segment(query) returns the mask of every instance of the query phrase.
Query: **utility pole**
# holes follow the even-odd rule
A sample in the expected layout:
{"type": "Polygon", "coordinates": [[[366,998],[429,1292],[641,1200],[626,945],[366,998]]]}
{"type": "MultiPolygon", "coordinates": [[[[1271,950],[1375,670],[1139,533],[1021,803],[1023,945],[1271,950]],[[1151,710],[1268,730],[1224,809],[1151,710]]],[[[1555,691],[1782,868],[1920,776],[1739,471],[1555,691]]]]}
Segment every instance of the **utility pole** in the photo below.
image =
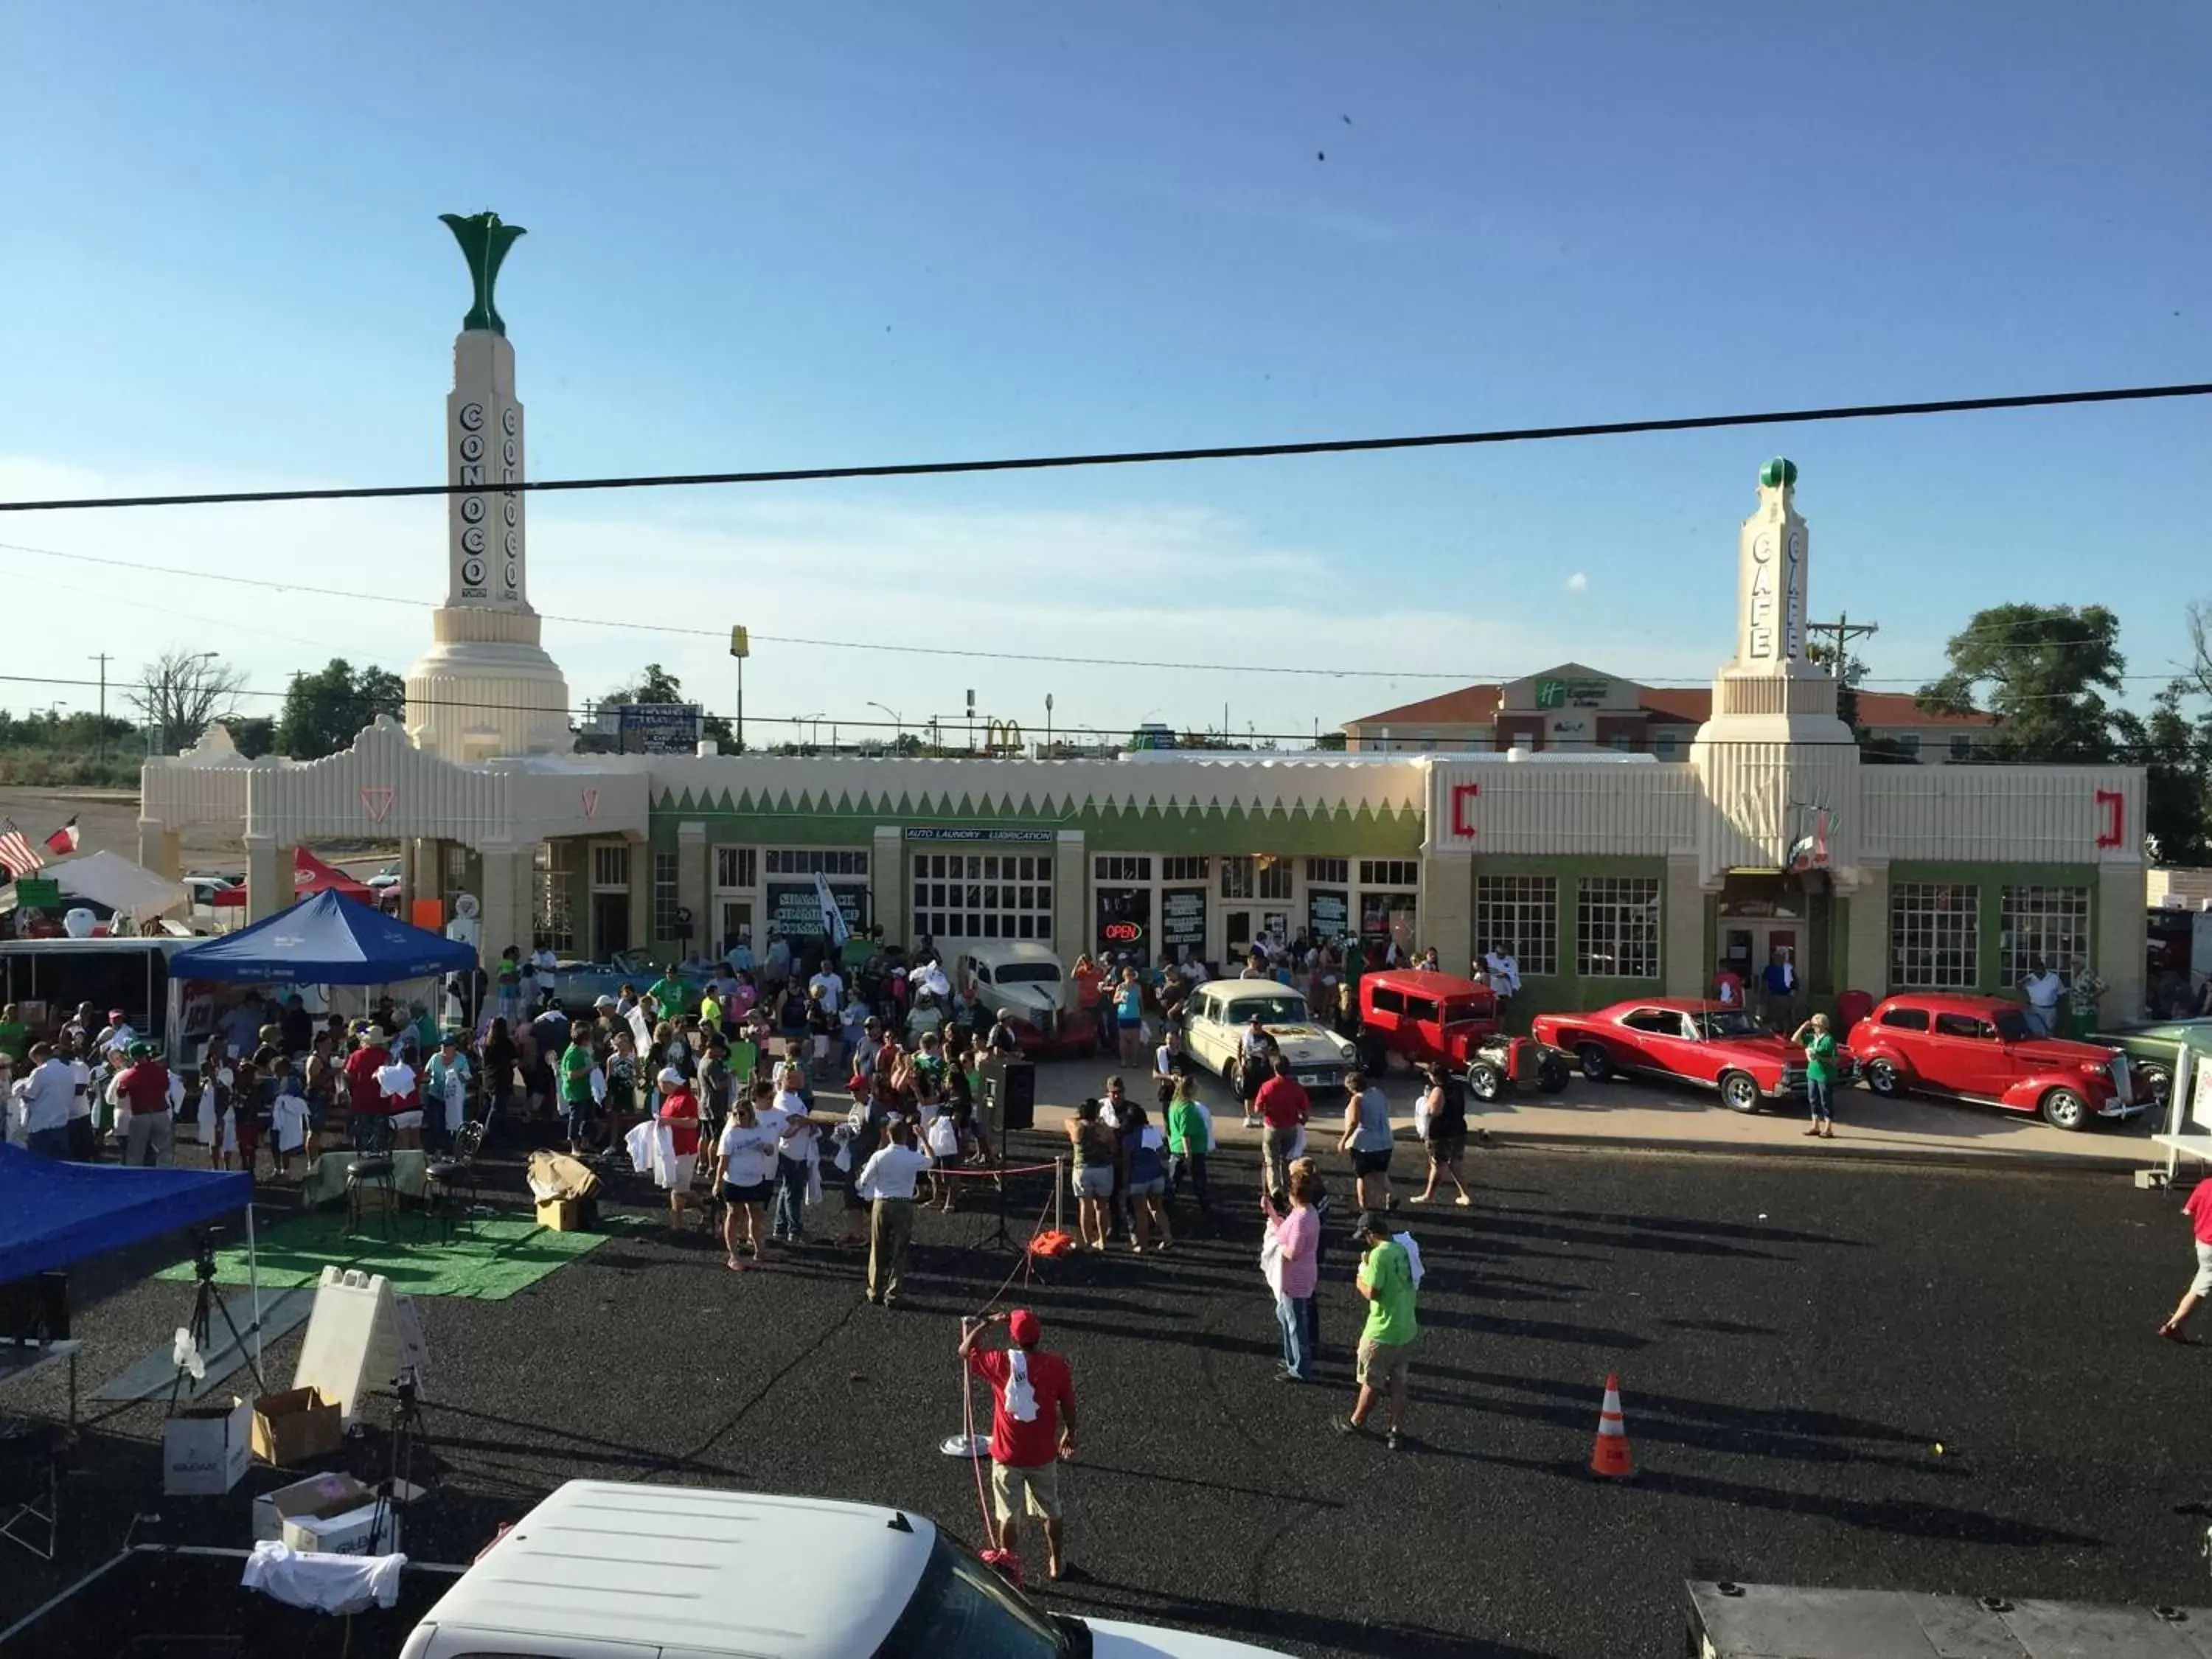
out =
{"type": "Polygon", "coordinates": [[[1840,613],[1835,623],[1807,623],[1806,632],[1808,636],[1833,635],[1834,645],[1830,661],[1832,676],[1841,681],[1850,656],[1849,645],[1853,639],[1872,636],[1878,632],[1879,623],[1850,624],[1846,613],[1840,613]]]}
{"type": "Polygon", "coordinates": [[[1047,693],[1044,700],[1046,714],[1046,753],[1049,754],[1052,745],[1052,723],[1054,706],[1054,696],[1050,693],[1047,693]]]}
{"type": "Polygon", "coordinates": [[[109,653],[100,653],[93,657],[99,665],[98,759],[103,765],[107,757],[107,734],[106,729],[106,665],[112,659],[109,653]]]}

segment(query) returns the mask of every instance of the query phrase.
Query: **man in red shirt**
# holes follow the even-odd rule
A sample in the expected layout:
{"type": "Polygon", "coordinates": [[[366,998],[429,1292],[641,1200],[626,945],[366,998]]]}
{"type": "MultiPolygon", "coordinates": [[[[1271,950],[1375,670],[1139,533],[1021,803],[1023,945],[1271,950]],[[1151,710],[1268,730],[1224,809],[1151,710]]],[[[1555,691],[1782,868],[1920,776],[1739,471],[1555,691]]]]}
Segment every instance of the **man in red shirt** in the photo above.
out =
{"type": "Polygon", "coordinates": [[[989,1446],[998,1548],[1018,1557],[1017,1520],[1023,1511],[1040,1518],[1047,1543],[1048,1577],[1059,1581],[1066,1571],[1063,1551],[1064,1524],[1057,1481],[1057,1462],[1074,1456],[1075,1411],[1070,1369],[1063,1357],[1039,1350],[1040,1324],[1031,1310],[1021,1309],[981,1322],[965,1319],[958,1352],[970,1373],[992,1385],[993,1426],[989,1446]],[[977,1344],[987,1328],[1006,1323],[1011,1346],[1006,1350],[978,1350],[977,1344]]]}
{"type": "MultiPolygon", "coordinates": [[[[343,1069],[348,1085],[350,1117],[363,1120],[382,1120],[389,1115],[389,1107],[376,1077],[379,1071],[392,1063],[381,1029],[372,1028],[364,1034],[358,1047],[345,1060],[343,1069]]],[[[355,1131],[357,1144],[360,1132],[355,1131]]]]}
{"type": "Polygon", "coordinates": [[[2190,1342],[2183,1326],[2199,1304],[2212,1294],[2212,1180],[2204,1180],[2194,1188],[2182,1209],[2192,1224],[2197,1267],[2194,1280],[2170,1317],[2158,1329],[2157,1335],[2179,1343],[2190,1342]]]}
{"type": "Polygon", "coordinates": [[[1263,1123],[1263,1178],[1267,1196],[1279,1206],[1287,1203],[1288,1166],[1301,1128],[1310,1115],[1310,1100],[1306,1090],[1291,1078],[1287,1058],[1278,1053],[1273,1062],[1273,1075],[1261,1086],[1254,1103],[1263,1123]]]}
{"type": "Polygon", "coordinates": [[[130,1107],[131,1120],[126,1139],[125,1163],[131,1166],[154,1166],[167,1161],[172,1149],[173,1131],[170,1096],[171,1075],[156,1044],[143,1041],[132,1043],[127,1051],[128,1065],[116,1078],[115,1091],[130,1107]]]}

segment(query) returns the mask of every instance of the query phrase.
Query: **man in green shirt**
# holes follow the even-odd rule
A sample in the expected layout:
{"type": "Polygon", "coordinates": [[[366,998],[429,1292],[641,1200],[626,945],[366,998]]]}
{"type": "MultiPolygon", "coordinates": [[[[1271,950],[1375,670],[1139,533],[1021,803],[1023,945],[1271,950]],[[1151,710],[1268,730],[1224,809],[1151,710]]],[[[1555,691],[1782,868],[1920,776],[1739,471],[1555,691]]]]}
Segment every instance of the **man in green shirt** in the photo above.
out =
{"type": "Polygon", "coordinates": [[[1393,1239],[1386,1216],[1371,1211],[1361,1214],[1356,1231],[1368,1249],[1356,1278],[1356,1288],[1368,1304],[1368,1316],[1356,1351],[1359,1394],[1349,1417],[1334,1421],[1337,1431],[1348,1435],[1364,1434],[1366,1421],[1378,1398],[1388,1393],[1389,1407],[1387,1443],[1392,1451],[1401,1449],[1409,1357],[1419,1333],[1416,1315],[1417,1287],[1412,1258],[1406,1247],[1393,1239]]]}
{"type": "Polygon", "coordinates": [[[672,963],[647,992],[653,998],[662,1018],[677,1020],[688,1010],[692,988],[681,978],[677,966],[672,963]]]}
{"type": "Polygon", "coordinates": [[[580,1021],[571,1027],[571,1040],[560,1059],[559,1093],[564,1113],[572,1156],[581,1156],[592,1120],[599,1115],[591,1085],[591,1074],[595,1066],[595,1057],[590,1044],[590,1027],[580,1021]]]}

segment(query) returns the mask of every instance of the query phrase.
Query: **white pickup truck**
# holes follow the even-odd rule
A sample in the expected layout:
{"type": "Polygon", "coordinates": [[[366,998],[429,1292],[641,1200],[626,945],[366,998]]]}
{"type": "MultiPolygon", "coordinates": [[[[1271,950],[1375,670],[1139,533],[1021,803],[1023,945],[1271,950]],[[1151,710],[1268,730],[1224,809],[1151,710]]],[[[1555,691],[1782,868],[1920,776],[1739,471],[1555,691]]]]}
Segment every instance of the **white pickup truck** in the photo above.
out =
{"type": "Polygon", "coordinates": [[[538,1504],[471,1567],[411,1632],[400,1659],[942,1659],[966,1653],[1013,1659],[1265,1659],[1272,1651],[1188,1632],[1046,1613],[925,1517],[869,1504],[682,1486],[572,1480],[538,1504]]]}

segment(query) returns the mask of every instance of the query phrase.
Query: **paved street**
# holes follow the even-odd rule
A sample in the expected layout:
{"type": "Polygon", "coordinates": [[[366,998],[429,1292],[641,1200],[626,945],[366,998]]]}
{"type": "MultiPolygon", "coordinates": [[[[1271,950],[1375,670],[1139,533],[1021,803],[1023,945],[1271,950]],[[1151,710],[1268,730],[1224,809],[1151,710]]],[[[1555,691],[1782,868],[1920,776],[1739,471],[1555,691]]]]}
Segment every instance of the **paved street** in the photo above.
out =
{"type": "MultiPolygon", "coordinates": [[[[1470,1122],[1504,1139],[1531,1144],[1801,1153],[1809,1156],[2130,1169],[2157,1162],[2148,1115],[2072,1133],[2052,1127],[2033,1115],[1923,1097],[1885,1100],[1860,1087],[1845,1088],[1836,1097],[1837,1139],[1807,1146],[1802,1105],[1777,1105],[1748,1115],[1729,1111],[1711,1091],[1617,1079],[1595,1084],[1576,1075],[1559,1096],[1523,1091],[1488,1106],[1469,1100],[1470,1122]]],[[[1071,1103],[1100,1091],[1106,1067],[1092,1061],[1056,1061],[1039,1067],[1038,1098],[1042,1107],[1071,1103]]],[[[1243,1139],[1235,1100],[1218,1079],[1201,1078],[1200,1093],[1215,1112],[1218,1133],[1232,1142],[1243,1139]]],[[[1401,1137],[1410,1137],[1418,1079],[1408,1071],[1394,1070],[1384,1081],[1401,1137]]],[[[1124,1085],[1150,1109],[1153,1098],[1147,1070],[1123,1070],[1124,1085]]],[[[1340,1121],[1341,1095],[1317,1102],[1319,1113],[1332,1129],[1340,1121]]]]}
{"type": "MultiPolygon", "coordinates": [[[[1021,1291],[1074,1364],[1084,1419],[1072,1549],[1094,1578],[1059,1596],[1073,1610],[1170,1621],[1309,1654],[1668,1654],[1680,1640],[1677,1583],[1685,1575],[2014,1595],[2201,1601],[2204,1568],[2179,1504],[2202,1497],[2203,1356],[2149,1336],[2188,1275],[2187,1232],[2171,1200],[2106,1175],[1951,1171],[1747,1158],[1574,1155],[1503,1148],[1478,1159],[1482,1200],[1473,1211],[1407,1212],[1429,1263],[1415,1390],[1417,1453],[1338,1441],[1326,1422],[1348,1401],[1345,1346],[1356,1319],[1342,1243],[1326,1271],[1327,1387],[1274,1384],[1273,1319],[1256,1272],[1249,1159],[1224,1155],[1220,1231],[1192,1230],[1171,1258],[1072,1261],[1021,1291]],[[1605,1372],[1619,1369],[1640,1475],[1633,1486],[1600,1485],[1584,1474],[1605,1372]]],[[[965,1467],[935,1449],[962,1421],[952,1347],[957,1315],[987,1302],[1010,1264],[980,1247],[988,1216],[927,1217],[912,1307],[884,1311],[860,1303],[854,1258],[822,1253],[779,1272],[735,1277],[704,1244],[629,1231],[507,1303],[425,1302],[440,1488],[407,1522],[416,1556],[461,1561],[550,1485],[572,1475],[738,1483],[910,1504],[975,1537],[976,1498],[965,1467]]],[[[71,1487],[70,1568],[107,1554],[137,1512],[140,1536],[242,1542],[246,1501],[156,1498],[152,1408],[136,1408],[98,1436],[71,1487]]],[[[185,1285],[128,1282],[83,1315],[87,1389],[165,1340],[189,1306],[185,1285]]],[[[14,1617],[65,1577],[13,1558],[0,1579],[0,1621],[14,1617]]],[[[1035,1180],[1015,1183],[1018,1227],[1045,1202],[1035,1180]]],[[[272,1372],[288,1382],[297,1336],[271,1349],[272,1372]]]]}

